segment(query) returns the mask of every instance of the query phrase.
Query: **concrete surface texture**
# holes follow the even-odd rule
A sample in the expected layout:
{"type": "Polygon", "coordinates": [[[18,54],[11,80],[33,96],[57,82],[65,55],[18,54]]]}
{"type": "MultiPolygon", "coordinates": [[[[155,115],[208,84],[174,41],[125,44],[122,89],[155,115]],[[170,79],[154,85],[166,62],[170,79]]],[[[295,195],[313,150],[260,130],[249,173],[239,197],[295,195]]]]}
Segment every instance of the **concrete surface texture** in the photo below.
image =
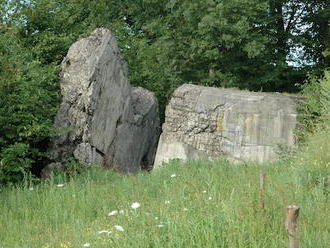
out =
{"type": "Polygon", "coordinates": [[[61,88],[63,100],[55,120],[55,128],[62,134],[53,138],[50,152],[52,156],[53,164],[65,163],[69,157],[73,157],[83,164],[100,164],[121,171],[129,173],[145,168],[152,167],[160,131],[160,126],[158,108],[158,102],[153,93],[141,88],[132,88],[127,79],[127,67],[119,52],[116,39],[108,29],[96,29],[90,36],[78,41],[72,45],[62,63],[61,82],[61,88]]]}
{"type": "Polygon", "coordinates": [[[294,130],[297,124],[297,103],[302,99],[294,96],[288,96],[279,94],[259,93],[229,89],[205,87],[189,84],[185,84],[175,91],[166,110],[166,117],[156,154],[155,167],[174,158],[185,159],[194,159],[205,158],[214,160],[226,157],[238,161],[254,161],[262,163],[278,159],[279,145],[286,146],[294,146],[295,142],[294,130]]]}

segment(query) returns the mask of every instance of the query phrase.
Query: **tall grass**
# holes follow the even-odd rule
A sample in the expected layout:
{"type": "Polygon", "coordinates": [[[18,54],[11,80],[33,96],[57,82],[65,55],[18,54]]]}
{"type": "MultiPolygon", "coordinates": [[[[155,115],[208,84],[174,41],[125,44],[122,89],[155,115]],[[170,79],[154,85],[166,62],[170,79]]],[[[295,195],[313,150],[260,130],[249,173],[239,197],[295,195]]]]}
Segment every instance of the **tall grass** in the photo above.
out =
{"type": "Polygon", "coordinates": [[[270,248],[287,247],[288,241],[284,226],[285,208],[292,204],[301,206],[301,214],[299,221],[301,247],[328,248],[330,243],[330,185],[325,179],[330,173],[330,73],[326,73],[325,78],[320,81],[314,81],[303,90],[308,100],[305,106],[304,135],[309,131],[304,144],[295,155],[294,159],[262,167],[267,172],[266,187],[266,205],[264,210],[258,208],[259,172],[261,167],[257,165],[233,165],[225,161],[211,162],[196,161],[186,163],[175,161],[150,173],[143,173],[136,175],[122,175],[96,167],[89,168],[73,179],[67,180],[59,175],[38,185],[30,185],[28,180],[24,186],[0,188],[0,248],[64,248],[87,247],[105,248],[112,247],[124,248],[139,247],[178,247],[261,248],[270,248]],[[135,209],[130,206],[137,201],[141,206],[135,209]],[[116,210],[115,215],[107,215],[116,210]],[[119,225],[123,230],[117,230],[119,225]]]}
{"type": "Polygon", "coordinates": [[[111,247],[177,247],[270,248],[286,247],[288,240],[283,226],[286,205],[296,204],[301,206],[300,227],[301,247],[328,248],[330,243],[329,189],[324,182],[324,177],[330,172],[327,168],[295,166],[283,162],[263,167],[267,174],[266,197],[266,206],[264,212],[258,208],[259,165],[233,165],[226,162],[213,163],[200,161],[184,163],[173,162],[150,173],[127,176],[118,174],[96,167],[87,170],[73,180],[65,181],[57,178],[36,186],[27,185],[23,187],[2,189],[0,193],[0,248],[19,248],[88,247],[106,248],[111,247]],[[124,210],[122,214],[107,216],[113,210],[124,210]],[[134,209],[130,208],[133,202],[139,202],[141,207],[134,209]],[[116,230],[115,225],[123,226],[124,231],[116,230]],[[111,234],[97,232],[103,230],[112,231],[111,234]],[[58,187],[61,182],[64,186],[58,187]]]}
{"type": "Polygon", "coordinates": [[[312,166],[325,167],[330,168],[330,119],[322,123],[322,128],[318,132],[308,135],[306,139],[306,144],[302,145],[299,152],[295,156],[298,163],[312,166]]]}

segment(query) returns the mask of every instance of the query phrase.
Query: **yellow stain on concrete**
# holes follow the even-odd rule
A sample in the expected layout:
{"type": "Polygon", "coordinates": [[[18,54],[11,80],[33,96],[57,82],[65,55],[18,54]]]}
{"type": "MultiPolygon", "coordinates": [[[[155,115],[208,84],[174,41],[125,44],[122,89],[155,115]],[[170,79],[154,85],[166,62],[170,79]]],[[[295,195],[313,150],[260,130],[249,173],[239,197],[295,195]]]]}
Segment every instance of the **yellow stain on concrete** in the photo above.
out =
{"type": "Polygon", "coordinates": [[[223,120],[222,119],[218,119],[217,122],[217,131],[220,132],[224,131],[223,122],[223,120]]]}

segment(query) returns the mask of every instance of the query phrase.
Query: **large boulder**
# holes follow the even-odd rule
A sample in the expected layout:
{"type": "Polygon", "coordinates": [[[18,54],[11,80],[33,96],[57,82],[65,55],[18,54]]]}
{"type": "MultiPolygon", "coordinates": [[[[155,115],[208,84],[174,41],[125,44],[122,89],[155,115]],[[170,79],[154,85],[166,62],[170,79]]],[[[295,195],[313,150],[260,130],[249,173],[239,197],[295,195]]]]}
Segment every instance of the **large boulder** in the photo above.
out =
{"type": "Polygon", "coordinates": [[[100,164],[128,173],[135,172],[142,168],[152,167],[160,130],[158,112],[158,102],[153,94],[141,88],[132,88],[128,82],[126,64],[120,55],[116,40],[108,29],[96,29],[90,36],[78,41],[72,45],[62,63],[61,82],[61,89],[63,100],[55,120],[55,127],[61,134],[53,139],[50,151],[52,159],[56,162],[65,163],[69,157],[73,157],[83,164],[100,164]]]}
{"type": "Polygon", "coordinates": [[[202,158],[214,160],[225,157],[237,161],[251,161],[263,162],[275,160],[278,156],[279,145],[286,146],[293,146],[295,142],[294,130],[297,124],[297,103],[302,99],[297,97],[278,94],[258,93],[230,89],[214,88],[185,84],[175,91],[169,104],[166,109],[166,117],[156,154],[155,165],[156,166],[175,158],[184,159],[198,159],[202,158]]]}

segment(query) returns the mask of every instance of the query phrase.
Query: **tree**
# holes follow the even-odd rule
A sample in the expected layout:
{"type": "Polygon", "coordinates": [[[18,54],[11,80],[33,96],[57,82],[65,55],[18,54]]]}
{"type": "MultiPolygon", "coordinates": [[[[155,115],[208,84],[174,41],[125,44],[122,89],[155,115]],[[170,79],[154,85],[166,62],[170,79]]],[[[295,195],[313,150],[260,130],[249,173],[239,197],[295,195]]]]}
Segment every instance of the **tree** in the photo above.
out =
{"type": "Polygon", "coordinates": [[[31,173],[38,174],[47,161],[47,147],[50,137],[55,134],[52,130],[52,123],[60,102],[59,81],[59,66],[70,45],[80,37],[85,35],[100,24],[101,20],[105,23],[111,20],[107,19],[117,11],[106,13],[107,9],[103,9],[105,2],[80,0],[74,1],[35,0],[27,1],[12,1],[0,2],[0,7],[3,14],[0,18],[0,52],[1,56],[0,67],[0,183],[18,182],[31,173]],[[101,14],[97,10],[102,10],[101,14]]]}
{"type": "Polygon", "coordinates": [[[129,66],[129,75],[131,84],[144,87],[156,93],[159,100],[163,121],[165,107],[172,91],[182,84],[191,82],[197,84],[219,87],[233,87],[258,91],[298,91],[296,85],[305,81],[308,72],[320,76],[330,61],[326,49],[330,42],[329,35],[330,3],[328,0],[140,0],[14,0],[8,1],[0,0],[0,110],[0,171],[4,176],[0,180],[21,180],[25,173],[38,170],[39,166],[45,165],[47,142],[51,134],[52,121],[60,101],[59,82],[59,66],[69,47],[76,40],[87,35],[96,27],[105,27],[110,29],[118,39],[121,50],[129,66]]]}
{"type": "Polygon", "coordinates": [[[282,63],[278,63],[279,59],[274,59],[274,47],[283,46],[283,42],[274,41],[273,35],[268,28],[273,25],[273,17],[269,15],[269,6],[267,1],[253,0],[254,1],[241,0],[207,1],[170,0],[166,1],[140,1],[135,9],[137,13],[144,13],[145,23],[141,25],[141,19],[135,17],[139,14],[131,13],[128,24],[135,33],[140,33],[141,39],[137,49],[139,54],[149,54],[147,68],[140,67],[147,62],[141,61],[134,65],[133,73],[144,71],[148,76],[144,74],[142,79],[139,75],[133,76],[133,82],[143,82],[149,76],[154,79],[152,68],[158,65],[164,72],[154,71],[160,76],[159,80],[163,81],[162,85],[169,85],[164,82],[168,77],[177,85],[186,82],[193,82],[213,86],[237,87],[255,90],[293,90],[298,78],[293,82],[287,83],[287,71],[298,74],[295,70],[287,65],[285,60],[287,48],[283,47],[282,63]],[[159,75],[167,71],[167,75],[159,75]],[[158,7],[163,5],[163,9],[158,7]]]}

